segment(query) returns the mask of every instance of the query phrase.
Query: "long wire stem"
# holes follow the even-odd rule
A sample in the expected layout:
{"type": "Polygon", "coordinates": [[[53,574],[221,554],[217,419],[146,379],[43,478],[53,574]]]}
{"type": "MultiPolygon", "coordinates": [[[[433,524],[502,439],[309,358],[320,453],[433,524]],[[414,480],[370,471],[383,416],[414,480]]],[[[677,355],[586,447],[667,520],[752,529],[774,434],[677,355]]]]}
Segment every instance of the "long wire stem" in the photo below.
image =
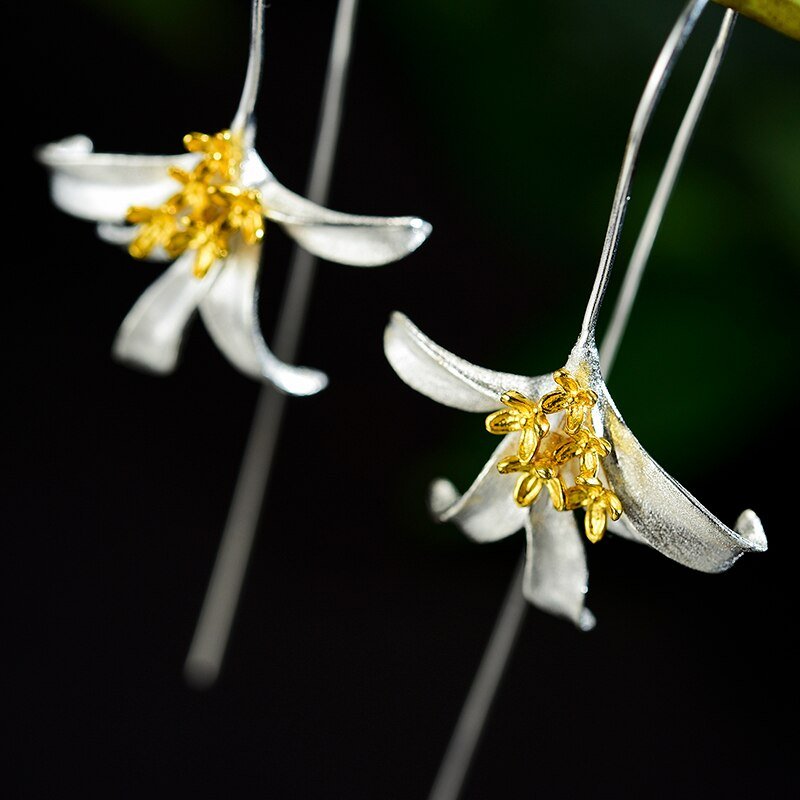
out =
{"type": "Polygon", "coordinates": [[[672,146],[664,169],[661,175],[623,279],[622,285],[600,347],[601,367],[606,376],[611,370],[636,297],[645,268],[662,219],[695,129],[722,60],[726,52],[737,16],[736,12],[730,10],[725,14],[720,30],[672,146]]]}
{"type": "MultiPolygon", "coordinates": [[[[515,570],[500,611],[430,793],[429,800],[455,800],[459,797],[499,686],[514,650],[514,646],[527,613],[528,605],[519,587],[526,560],[524,553],[515,570]]],[[[728,10],[725,15],[721,28],[674,142],[628,266],[622,294],[615,307],[601,351],[607,378],[621,341],[649,254],[687,148],[728,45],[737,13],[728,10]]],[[[618,241],[624,210],[618,209],[619,225],[614,236],[618,241]]],[[[654,74],[663,62],[661,56],[654,69],[654,74]]],[[[674,43],[686,41],[669,37],[674,43]]],[[[635,160],[629,165],[632,173],[635,160]]],[[[630,149],[633,137],[627,142],[630,149]]],[[[687,19],[685,11],[681,19],[687,19]]]]}
{"type": "Polygon", "coordinates": [[[231,125],[232,132],[244,135],[244,145],[250,147],[255,134],[254,117],[254,111],[259,88],[263,64],[263,30],[264,0],[253,0],[251,18],[251,39],[245,80],[238,108],[231,125]]]}
{"type": "Polygon", "coordinates": [[[706,6],[708,0],[691,0],[682,12],[670,33],[652,70],[640,100],[631,126],[613,201],[600,261],[582,324],[581,338],[586,341],[594,336],[599,312],[608,284],[621,235],[630,194],[630,189],[643,137],[678,58],[700,15],[706,6]]]}
{"type": "MultiPolygon", "coordinates": [[[[220,672],[254,541],[264,496],[271,472],[287,398],[270,386],[264,386],[260,391],[237,482],[211,577],[184,669],[185,678],[193,687],[206,688],[215,682],[220,672]]],[[[339,0],[307,193],[308,198],[321,205],[326,202],[331,179],[340,127],[358,0],[339,0]]],[[[295,245],[288,282],[279,313],[273,349],[278,358],[289,363],[295,361],[307,312],[316,264],[315,257],[295,245]]]]}
{"type": "Polygon", "coordinates": [[[429,800],[456,800],[460,795],[498,688],[512,653],[528,610],[528,604],[520,589],[525,567],[524,554],[516,566],[503,603],[446,750],[429,796],[429,800]]]}

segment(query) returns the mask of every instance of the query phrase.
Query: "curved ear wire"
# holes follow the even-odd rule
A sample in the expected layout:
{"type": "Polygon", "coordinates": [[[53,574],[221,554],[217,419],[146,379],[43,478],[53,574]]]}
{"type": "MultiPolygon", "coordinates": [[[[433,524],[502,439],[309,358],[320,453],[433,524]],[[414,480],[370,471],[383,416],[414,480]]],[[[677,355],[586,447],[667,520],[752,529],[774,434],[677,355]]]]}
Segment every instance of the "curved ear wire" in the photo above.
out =
{"type": "Polygon", "coordinates": [[[255,135],[255,129],[254,110],[259,87],[263,64],[263,30],[264,0],[253,0],[252,7],[250,48],[245,81],[239,105],[231,126],[231,131],[242,136],[245,147],[252,146],[255,135]]]}
{"type": "Polygon", "coordinates": [[[737,16],[736,11],[728,10],[725,15],[717,37],[672,146],[641,229],[623,279],[622,285],[600,348],[600,360],[602,372],[607,373],[612,367],[636,297],[644,270],[688,147],[729,43],[737,16]]]}
{"type": "MultiPolygon", "coordinates": [[[[630,188],[643,137],[677,60],[699,17],[707,4],[707,0],[691,0],[680,15],[662,49],[647,82],[632,123],[613,200],[612,207],[600,261],[583,320],[579,342],[584,343],[594,340],[598,316],[609,280],[621,234],[628,202],[630,198],[630,188]]],[[[710,59],[718,65],[730,35],[735,12],[727,12],[710,59]]],[[[703,102],[716,69],[713,65],[710,70],[704,71],[698,87],[703,102]]],[[[660,213],[655,213],[650,226],[654,238],[666,202],[662,202],[660,213]]],[[[666,168],[677,170],[685,150],[685,146],[677,153],[671,168],[669,161],[666,168]]],[[[703,105],[700,101],[694,110],[698,115],[703,105]]],[[[689,136],[694,123],[690,124],[688,131],[689,136]]]]}

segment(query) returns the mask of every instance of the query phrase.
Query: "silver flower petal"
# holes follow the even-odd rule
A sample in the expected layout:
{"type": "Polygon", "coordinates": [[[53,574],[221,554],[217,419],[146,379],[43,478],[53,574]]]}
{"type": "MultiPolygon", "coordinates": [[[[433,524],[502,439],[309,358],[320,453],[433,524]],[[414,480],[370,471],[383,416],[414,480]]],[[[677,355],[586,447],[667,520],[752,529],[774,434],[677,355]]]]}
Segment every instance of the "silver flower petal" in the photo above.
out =
{"type": "Polygon", "coordinates": [[[159,373],[168,373],[174,370],[177,364],[184,332],[204,295],[210,290],[219,273],[219,264],[214,265],[204,279],[200,280],[194,277],[192,270],[195,253],[189,250],[175,261],[140,297],[122,323],[113,346],[113,354],[119,360],[159,373]]]}
{"type": "Polygon", "coordinates": [[[309,395],[317,393],[327,385],[328,380],[325,374],[316,370],[288,365],[279,360],[269,349],[263,339],[258,322],[257,294],[257,280],[261,251],[261,245],[247,245],[240,243],[225,260],[224,267],[208,293],[200,301],[200,314],[210,334],[218,347],[237,368],[246,374],[260,380],[266,378],[282,391],[296,395],[309,395]]]}
{"type": "Polygon", "coordinates": [[[503,458],[516,452],[519,434],[514,433],[504,437],[472,485],[464,494],[460,495],[452,483],[444,479],[436,479],[430,487],[429,504],[434,517],[441,522],[454,521],[466,535],[476,541],[483,542],[495,541],[509,536],[522,528],[528,515],[527,510],[518,506],[513,499],[515,476],[498,472],[497,463],[503,458]]]}
{"type": "Polygon", "coordinates": [[[746,511],[737,522],[737,530],[731,529],[712,514],[650,457],[624,422],[603,380],[598,352],[593,342],[580,339],[568,358],[567,368],[599,395],[599,401],[594,410],[595,423],[612,444],[612,451],[602,464],[610,486],[622,502],[627,529],[638,535],[639,539],[668,557],[686,566],[705,572],[719,572],[728,569],[743,553],[766,551],[767,543],[760,521],[753,511],[746,511]]]}
{"type": "Polygon", "coordinates": [[[270,174],[259,187],[267,218],[279,223],[302,247],[317,256],[336,262],[365,267],[382,265],[399,259],[414,251],[426,240],[432,229],[430,224],[416,217],[379,217],[345,214],[322,207],[292,192],[283,186],[270,174]]]}
{"type": "MultiPolygon", "coordinates": [[[[742,553],[763,551],[768,547],[762,525],[753,511],[744,511],[733,531],[717,519],[649,457],[622,420],[605,385],[593,336],[581,336],[570,354],[565,367],[585,386],[599,395],[591,416],[596,430],[611,441],[612,451],[603,461],[604,478],[621,501],[625,512],[618,521],[609,523],[610,532],[647,545],[682,564],[702,571],[717,572],[729,568],[742,553]]],[[[471,539],[488,542],[512,534],[519,526],[521,511],[529,542],[523,588],[526,597],[541,609],[569,618],[585,631],[594,626],[594,618],[583,606],[588,577],[582,536],[573,514],[556,511],[546,499],[534,503],[528,515],[512,503],[513,487],[496,470],[496,462],[516,449],[517,433],[506,436],[471,487],[462,497],[449,481],[439,479],[431,486],[430,505],[439,521],[454,520],[471,539]]],[[[443,349],[422,334],[404,315],[394,312],[385,333],[385,352],[393,368],[408,385],[442,404],[470,411],[490,411],[498,408],[500,395],[511,388],[535,399],[554,386],[552,375],[528,378],[480,369],[443,349]]]]}
{"type": "Polygon", "coordinates": [[[492,411],[501,407],[500,397],[506,391],[513,389],[529,397],[538,397],[544,388],[552,384],[551,376],[528,377],[498,372],[478,367],[458,357],[436,344],[426,336],[402,313],[394,312],[384,334],[384,349],[388,360],[401,379],[417,391],[444,405],[468,411],[492,411]]]}
{"type": "Polygon", "coordinates": [[[624,422],[606,389],[603,413],[605,434],[614,448],[603,464],[610,483],[622,503],[628,523],[647,544],[681,564],[705,572],[718,572],[726,570],[744,553],[766,551],[767,541],[760,521],[753,511],[745,511],[737,522],[737,530],[732,530],[713,515],[649,456],[624,422]]]}
{"type": "Polygon", "coordinates": [[[533,504],[525,519],[527,546],[526,562],[523,580],[523,594],[532,604],[545,611],[569,619],[584,631],[594,628],[595,619],[591,612],[584,607],[584,598],[587,591],[588,575],[583,539],[573,513],[557,511],[545,497],[533,504]]]}
{"type": "Polygon", "coordinates": [[[128,208],[133,205],[158,206],[176,191],[178,185],[166,172],[171,165],[190,170],[198,160],[198,155],[193,153],[163,156],[94,153],[91,139],[79,135],[43,146],[37,152],[37,159],[51,170],[51,192],[54,203],[63,210],[77,217],[102,222],[124,222],[128,208]]]}

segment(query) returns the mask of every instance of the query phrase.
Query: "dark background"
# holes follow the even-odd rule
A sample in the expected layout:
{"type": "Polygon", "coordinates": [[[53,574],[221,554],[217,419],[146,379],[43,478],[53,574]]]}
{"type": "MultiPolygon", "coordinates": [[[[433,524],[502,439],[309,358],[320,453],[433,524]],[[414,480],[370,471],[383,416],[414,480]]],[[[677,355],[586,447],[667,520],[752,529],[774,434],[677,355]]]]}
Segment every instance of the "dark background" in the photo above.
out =
{"type": "MultiPolygon", "coordinates": [[[[18,702],[14,753],[24,797],[96,796],[425,798],[524,539],[479,547],[429,520],[423,503],[428,480],[442,473],[467,486],[493,447],[479,417],[440,407],[401,384],[382,357],[381,332],[392,308],[402,309],[435,340],[478,364],[535,374],[559,368],[573,342],[596,266],[627,129],[643,83],[681,3],[363,1],[330,206],[361,213],[421,215],[435,224],[431,240],[406,261],[373,271],[321,263],[301,361],[329,372],[331,387],[318,397],[291,402],[247,583],[221,681],[205,693],[186,688],[180,672],[218,543],[258,389],[215,350],[201,325],[193,326],[180,370],[165,380],[115,365],[108,352],[118,324],[160,267],[136,263],[49,204],[44,171],[30,160],[34,145],[82,131],[103,151],[175,153],[184,132],[225,128],[235,110],[246,60],[248,2],[72,2],[17,5],[10,23],[32,52],[7,75],[15,137],[5,141],[18,211],[7,222],[6,396],[10,399],[5,518],[16,588],[9,610],[21,633],[9,656],[21,673],[7,689],[18,702]]],[[[800,45],[742,18],[674,196],[610,386],[627,421],[653,455],[721,518],[731,523],[745,506],[758,510],[771,540],[768,554],[747,557],[721,577],[694,573],[649,550],[612,537],[590,549],[590,605],[599,624],[589,635],[534,610],[529,616],[464,797],[784,797],[790,792],[790,743],[797,671],[794,560],[797,556],[794,398],[797,392],[796,322],[800,257],[800,45]]],[[[274,1],[267,15],[266,69],[259,107],[259,151],[283,184],[304,188],[335,4],[274,1]]],[[[722,12],[713,6],[686,50],[646,143],[619,261],[624,266],[655,181],[722,12]]],[[[290,252],[288,239],[272,231],[262,274],[263,326],[269,340],[290,252]]]]}

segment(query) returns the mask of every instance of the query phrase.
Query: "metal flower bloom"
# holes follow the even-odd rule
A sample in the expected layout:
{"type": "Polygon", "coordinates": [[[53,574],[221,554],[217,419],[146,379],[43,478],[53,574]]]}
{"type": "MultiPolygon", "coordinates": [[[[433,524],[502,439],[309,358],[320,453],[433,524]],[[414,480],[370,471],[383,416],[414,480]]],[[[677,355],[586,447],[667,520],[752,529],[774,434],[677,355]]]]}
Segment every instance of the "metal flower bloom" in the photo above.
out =
{"type": "Polygon", "coordinates": [[[328,382],[323,372],[282,363],[268,348],[259,329],[257,310],[257,280],[266,221],[275,223],[305,249],[327,260],[357,266],[378,266],[400,259],[417,248],[428,236],[432,226],[417,217],[374,217],[345,214],[325,209],[283,187],[266,167],[254,148],[255,128],[253,112],[261,68],[263,2],[255,0],[249,64],[243,94],[231,128],[214,135],[191,133],[183,138],[187,152],[173,157],[95,153],[90,139],[78,135],[40,148],[38,158],[51,171],[51,191],[54,204],[72,215],[97,222],[100,238],[126,246],[134,257],[160,261],[176,259],[173,265],[143,293],[123,322],[114,344],[114,354],[120,359],[162,374],[173,371],[177,363],[184,331],[197,310],[219,349],[239,370],[291,394],[308,395],[320,391],[328,382]]]}
{"type": "Polygon", "coordinates": [[[203,278],[216,261],[228,257],[232,237],[238,232],[245,244],[256,245],[263,239],[265,229],[261,199],[257,188],[239,188],[236,184],[242,153],[237,139],[227,130],[212,136],[199,133],[186,134],[184,144],[188,151],[201,153],[201,159],[191,172],[174,166],[168,170],[170,176],[184,187],[157,207],[137,206],[130,207],[126,216],[127,221],[139,226],[128,250],[134,258],[147,258],[158,245],[173,259],[188,249],[196,251],[193,272],[196,278],[203,278]]]}
{"type": "MultiPolygon", "coordinates": [[[[574,438],[558,439],[545,450],[546,438],[528,463],[521,457],[521,433],[507,433],[471,487],[462,496],[448,480],[440,479],[431,484],[430,507],[439,521],[454,520],[471,539],[484,542],[501,539],[524,527],[527,535],[528,556],[523,591],[534,605],[572,620],[585,629],[593,626],[593,616],[583,607],[588,575],[579,527],[569,509],[585,508],[585,532],[590,541],[599,541],[607,526],[612,533],[647,544],[681,564],[706,572],[720,572],[730,567],[745,552],[765,551],[767,544],[761,523],[753,511],[744,511],[732,530],[714,516],[649,456],[625,423],[604,383],[595,341],[580,338],[563,368],[598,399],[586,416],[593,427],[578,430],[574,438]],[[578,460],[573,487],[566,486],[564,459],[578,460]]],[[[510,388],[527,398],[549,396],[558,391],[557,374],[528,377],[491,371],[469,364],[431,341],[403,315],[395,311],[385,334],[385,351],[391,366],[408,385],[440,403],[463,410],[496,414],[510,388]]],[[[568,431],[568,412],[560,410],[564,432],[568,431]]]]}
{"type": "MultiPolygon", "coordinates": [[[[402,314],[395,311],[384,334],[385,353],[392,367],[409,386],[444,405],[468,411],[487,413],[487,431],[505,435],[474,483],[462,496],[447,479],[432,482],[429,506],[439,521],[454,520],[471,539],[484,542],[501,539],[524,527],[528,541],[522,593],[538,608],[569,619],[585,630],[594,626],[594,618],[584,605],[588,574],[580,530],[572,511],[583,510],[585,537],[596,543],[608,531],[648,545],[685,566],[711,573],[726,570],[744,553],[766,551],[767,543],[761,522],[752,510],[743,511],[732,529],[716,518],[649,456],[624,421],[607,388],[595,339],[598,315],[610,277],[641,139],[673,64],[705,4],[704,0],[692,0],[680,17],[655,65],[634,118],[617,187],[600,263],[577,341],[563,367],[554,373],[532,377],[497,372],[475,366],[432,342],[402,314]]],[[[735,15],[728,12],[673,147],[628,270],[635,289],[629,292],[627,280],[612,322],[612,343],[604,352],[606,365],[615,350],[686,146],[729,39],[735,15]]]]}

